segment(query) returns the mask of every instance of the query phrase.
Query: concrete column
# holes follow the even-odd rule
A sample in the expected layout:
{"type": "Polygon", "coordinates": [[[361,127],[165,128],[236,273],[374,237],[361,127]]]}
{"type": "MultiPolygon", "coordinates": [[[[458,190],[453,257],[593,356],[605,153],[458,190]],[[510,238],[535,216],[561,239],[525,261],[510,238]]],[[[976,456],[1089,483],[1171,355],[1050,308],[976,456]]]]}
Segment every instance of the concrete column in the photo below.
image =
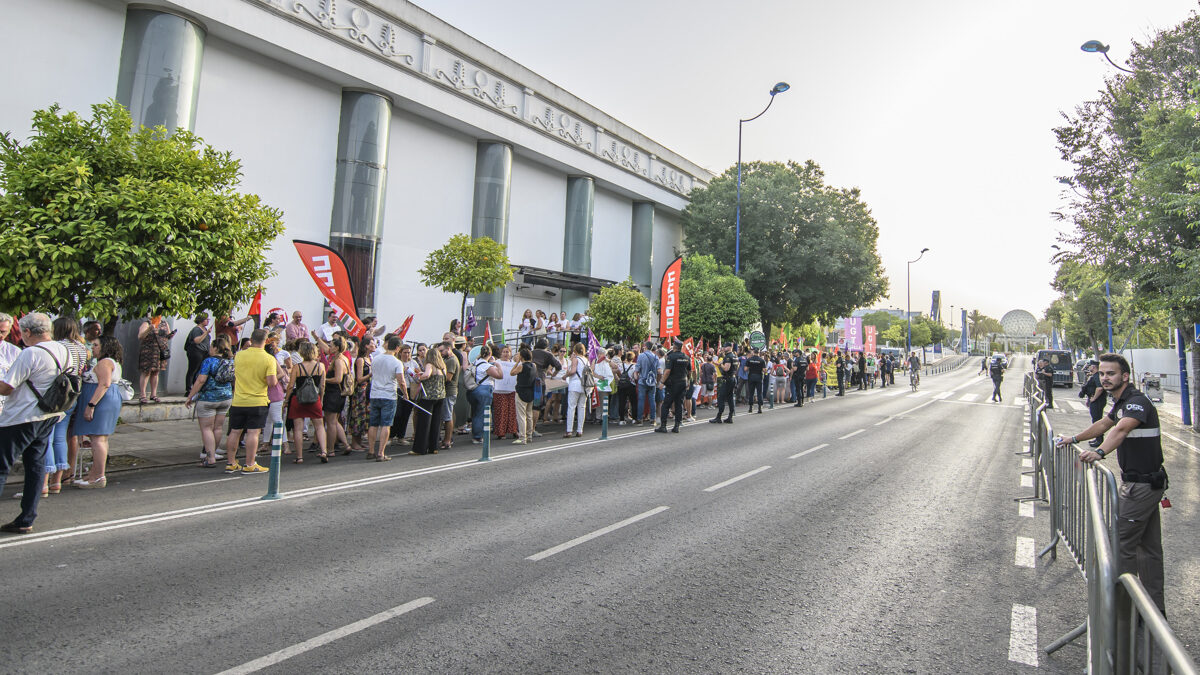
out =
{"type": "Polygon", "coordinates": [[[632,213],[630,263],[630,277],[647,298],[650,299],[653,285],[653,246],[654,204],[650,202],[634,202],[632,213]]]}
{"type": "MultiPolygon", "coordinates": [[[[594,181],[591,177],[581,176],[569,176],[567,180],[563,263],[563,272],[591,276],[591,256],[594,214],[594,181]]],[[[562,311],[569,316],[584,312],[589,304],[589,293],[571,290],[562,290],[562,311]]]]}
{"type": "MultiPolygon", "coordinates": [[[[505,144],[496,142],[480,141],[477,146],[472,223],[472,238],[488,237],[501,244],[507,245],[512,165],[512,147],[505,144]]],[[[473,335],[484,335],[485,320],[490,322],[492,336],[503,335],[504,289],[500,288],[493,292],[476,295],[474,312],[478,322],[473,335]]]]}
{"type": "MultiPolygon", "coordinates": [[[[193,130],[205,36],[205,31],[197,22],[183,15],[147,8],[127,8],[119,66],[116,100],[129,109],[134,124],[150,127],[163,126],[172,132],[178,129],[193,130]]],[[[137,334],[142,319],[118,322],[112,332],[124,349],[123,370],[127,379],[136,383],[140,374],[138,363],[139,342],[137,334]]],[[[182,338],[178,336],[172,342],[172,363],[184,363],[182,338]]],[[[159,374],[158,394],[167,394],[170,371],[166,369],[159,374]]],[[[183,387],[181,377],[178,387],[172,387],[170,392],[175,393],[183,387]]],[[[167,322],[173,324],[173,318],[166,317],[167,322]]]]}
{"type": "Polygon", "coordinates": [[[360,317],[375,314],[376,273],[379,262],[379,247],[383,231],[391,114],[390,99],[375,92],[345,90],[342,96],[333,203],[330,230],[330,246],[341,254],[345,260],[355,295],[355,301],[360,317]]]}
{"type": "Polygon", "coordinates": [[[162,125],[172,132],[178,128],[192,130],[194,125],[205,33],[198,23],[181,15],[145,8],[129,8],[127,14],[118,77],[117,100],[129,109],[135,123],[151,127],[162,125]]]}

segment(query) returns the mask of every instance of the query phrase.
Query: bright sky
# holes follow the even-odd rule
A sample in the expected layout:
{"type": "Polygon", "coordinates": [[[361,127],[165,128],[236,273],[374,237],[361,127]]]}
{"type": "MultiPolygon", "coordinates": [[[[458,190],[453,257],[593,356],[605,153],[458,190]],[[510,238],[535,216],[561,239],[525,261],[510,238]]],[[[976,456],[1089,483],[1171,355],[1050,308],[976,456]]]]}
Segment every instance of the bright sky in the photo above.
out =
{"type": "Polygon", "coordinates": [[[775,0],[610,1],[589,5],[540,5],[522,0],[415,0],[420,6],[687,158],[718,173],[737,162],[737,120],[760,113],[775,81],[791,83],[765,116],[744,126],[743,160],[816,160],[834,186],[859,187],[880,226],[878,249],[890,280],[891,295],[876,306],[905,308],[906,263],[927,246],[931,249],[912,269],[912,308],[929,312],[931,290],[941,290],[944,316],[965,307],[998,318],[1012,308],[1027,309],[1040,319],[1054,296],[1050,258],[1059,227],[1048,214],[1062,206],[1061,187],[1055,178],[1069,171],[1057,154],[1052,131],[1063,112],[1096,95],[1113,70],[1101,56],[1080,51],[1084,41],[1095,38],[1111,46],[1110,57],[1123,65],[1132,41],[1144,42],[1157,31],[1175,26],[1197,8],[1195,0],[1017,0],[1012,2],[775,0]]]}

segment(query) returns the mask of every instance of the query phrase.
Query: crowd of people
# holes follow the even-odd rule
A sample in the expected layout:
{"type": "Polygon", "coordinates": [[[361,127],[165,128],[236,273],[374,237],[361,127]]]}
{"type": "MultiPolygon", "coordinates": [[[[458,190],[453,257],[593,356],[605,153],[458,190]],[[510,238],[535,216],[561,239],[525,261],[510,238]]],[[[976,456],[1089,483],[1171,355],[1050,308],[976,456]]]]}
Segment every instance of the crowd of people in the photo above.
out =
{"type": "MultiPolygon", "coordinates": [[[[491,410],[491,436],[521,445],[534,443],[550,425],[564,425],[563,438],[581,437],[585,424],[599,424],[606,409],[612,425],[654,425],[664,433],[708,410],[716,410],[712,423],[731,423],[737,406],[761,413],[764,403],[800,405],[820,392],[893,385],[895,370],[907,367],[891,355],[792,349],[728,343],[684,354],[682,342],[599,345],[589,333],[587,312],[559,316],[526,309],[512,344],[474,344],[456,318],[437,343],[407,342],[368,317],[361,338],[345,332],[333,316],[311,331],[297,310],[288,321],[275,313],[243,337],[243,326],[252,320],[221,313],[215,321],[201,312],[182,342],[187,361],[185,405],[194,410],[201,446],[199,466],[247,475],[269,472],[256,458],[272,442],[277,423],[285,429],[279,440],[283,454],[299,465],[309,453],[321,462],[356,453],[369,460],[384,462],[401,446],[411,455],[426,455],[452,448],[458,436],[467,435],[471,444],[483,443],[485,412],[491,410]]],[[[0,485],[19,456],[26,468],[21,514],[12,527],[31,528],[39,498],[59,492],[66,484],[85,489],[105,488],[108,444],[123,405],[135,397],[133,385],[121,379],[122,345],[98,324],[33,313],[18,322],[0,313],[0,485]],[[67,412],[51,414],[38,409],[33,389],[47,386],[62,371],[83,379],[78,402],[67,412]],[[80,447],[90,447],[93,459],[85,476],[72,480],[80,447]]],[[[138,404],[159,402],[159,375],[166,367],[176,333],[162,317],[147,316],[138,324],[138,404]]]]}

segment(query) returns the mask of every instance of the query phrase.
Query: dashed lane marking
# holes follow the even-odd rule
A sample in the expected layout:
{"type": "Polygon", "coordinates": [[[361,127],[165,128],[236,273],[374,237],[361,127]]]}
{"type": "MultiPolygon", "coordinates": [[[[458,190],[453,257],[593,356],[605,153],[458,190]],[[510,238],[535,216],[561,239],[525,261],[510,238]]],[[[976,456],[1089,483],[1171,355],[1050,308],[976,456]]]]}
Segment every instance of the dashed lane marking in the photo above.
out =
{"type": "Polygon", "coordinates": [[[1017,566],[1028,568],[1036,568],[1035,543],[1033,538],[1025,537],[1017,537],[1016,541],[1014,561],[1017,566]]]}
{"type": "Polygon", "coordinates": [[[1071,408],[1078,412],[1085,412],[1089,409],[1085,405],[1076,401],[1067,401],[1066,404],[1071,408]]]}
{"type": "Polygon", "coordinates": [[[908,390],[901,389],[893,392],[889,392],[886,396],[890,397],[894,397],[906,394],[908,390]]]}
{"type": "Polygon", "coordinates": [[[973,393],[966,393],[961,396],[958,400],[966,402],[971,402],[975,401],[979,398],[979,394],[973,393]]]}
{"type": "Polygon", "coordinates": [[[893,416],[889,416],[874,424],[873,426],[880,426],[889,422],[893,420],[894,418],[893,416]]]}
{"type": "Polygon", "coordinates": [[[1034,667],[1038,667],[1037,628],[1037,621],[1036,608],[1024,605],[1014,604],[1011,611],[1010,630],[1009,660],[1034,667]]]}
{"type": "Polygon", "coordinates": [[[945,391],[947,392],[942,392],[937,394],[932,397],[932,399],[937,400],[943,400],[950,397],[954,393],[950,391],[945,391]]]}
{"type": "Polygon", "coordinates": [[[713,492],[728,486],[749,477],[770,469],[771,465],[766,465],[722,482],[704,489],[705,492],[713,492]]]}
{"type": "Polygon", "coordinates": [[[845,440],[864,432],[866,429],[859,429],[849,433],[845,435],[838,438],[838,440],[845,440]]]}
{"type": "Polygon", "coordinates": [[[1033,487],[1033,480],[1032,476],[1026,475],[1022,475],[1020,478],[1020,487],[1033,487]]]}
{"type": "Polygon", "coordinates": [[[1185,442],[1179,438],[1171,434],[1162,431],[1162,434],[1196,453],[1200,454],[1200,449],[1190,444],[1185,442]]]}
{"type": "Polygon", "coordinates": [[[827,442],[814,447],[796,454],[789,456],[788,460],[789,459],[795,459],[817,451],[830,446],[827,442]]]}
{"type": "Polygon", "coordinates": [[[564,543],[525,558],[531,561],[539,561],[619,529],[668,510],[669,506],[661,506],[605,527],[564,543]]]}
{"type": "Polygon", "coordinates": [[[1031,458],[1023,458],[1021,461],[1022,468],[1033,468],[1033,463],[1031,458]]]}
{"type": "Polygon", "coordinates": [[[917,398],[925,396],[932,392],[925,390],[923,391],[918,391],[914,393],[909,394],[906,398],[917,398]]]}
{"type": "Polygon", "coordinates": [[[1033,502],[1018,502],[1018,512],[1020,517],[1024,517],[1031,518],[1035,517],[1035,510],[1033,502]]]}

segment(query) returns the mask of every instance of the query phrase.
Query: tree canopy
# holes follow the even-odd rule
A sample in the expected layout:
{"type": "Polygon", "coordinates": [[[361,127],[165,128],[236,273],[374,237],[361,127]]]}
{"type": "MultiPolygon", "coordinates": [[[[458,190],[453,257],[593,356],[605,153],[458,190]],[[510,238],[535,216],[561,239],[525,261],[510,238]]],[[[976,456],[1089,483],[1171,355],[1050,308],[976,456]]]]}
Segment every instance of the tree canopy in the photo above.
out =
{"type": "Polygon", "coordinates": [[[0,289],[0,306],[7,311],[43,310],[104,320],[155,314],[187,316],[201,309],[227,310],[247,301],[273,272],[264,254],[283,229],[281,212],[262,203],[257,195],[237,193],[241,164],[227,152],[217,151],[188,130],[135,128],[127,109],[114,101],[93,105],[90,121],[56,106],[34,112],[32,137],[23,144],[7,132],[0,136],[0,267],[6,274],[0,289]]]}
{"type": "MultiPolygon", "coordinates": [[[[748,290],[758,301],[763,325],[806,322],[816,319],[828,323],[884,296],[888,286],[876,248],[878,227],[857,189],[834,188],[825,184],[823,172],[815,162],[753,162],[743,164],[741,243],[741,276],[748,290]]],[[[718,263],[733,267],[735,257],[736,166],[731,168],[704,187],[693,191],[682,218],[685,247],[689,253],[712,255],[718,263]]]]}
{"type": "MultiPolygon", "coordinates": [[[[740,338],[759,318],[759,306],[757,301],[746,289],[745,281],[733,275],[731,266],[721,264],[711,255],[690,254],[683,259],[680,283],[680,330],[683,337],[703,338],[711,342],[719,338],[740,338]]],[[[661,309],[661,297],[658,304],[661,309]]]]}
{"type": "Polygon", "coordinates": [[[627,279],[621,283],[603,288],[599,293],[592,297],[589,312],[591,319],[589,325],[592,331],[600,338],[608,341],[632,344],[640,342],[648,337],[650,306],[648,301],[631,279],[627,279]]]}
{"type": "Polygon", "coordinates": [[[425,287],[436,287],[447,293],[461,294],[460,318],[465,320],[465,305],[468,295],[488,293],[504,286],[513,279],[514,274],[506,253],[506,247],[488,237],[481,237],[473,240],[468,234],[455,234],[441,247],[431,252],[419,272],[420,277],[425,287]]]}

